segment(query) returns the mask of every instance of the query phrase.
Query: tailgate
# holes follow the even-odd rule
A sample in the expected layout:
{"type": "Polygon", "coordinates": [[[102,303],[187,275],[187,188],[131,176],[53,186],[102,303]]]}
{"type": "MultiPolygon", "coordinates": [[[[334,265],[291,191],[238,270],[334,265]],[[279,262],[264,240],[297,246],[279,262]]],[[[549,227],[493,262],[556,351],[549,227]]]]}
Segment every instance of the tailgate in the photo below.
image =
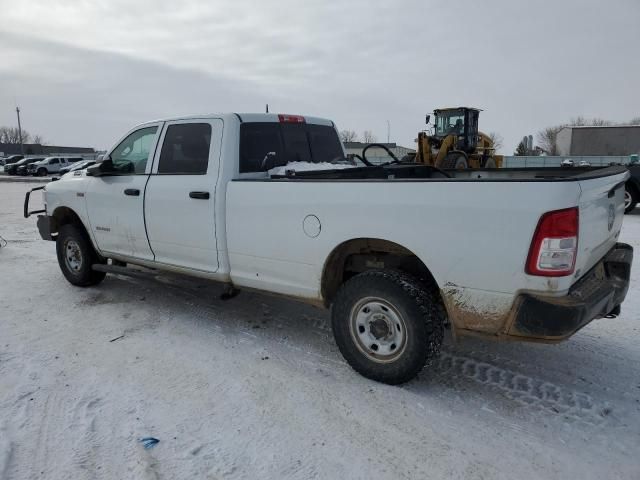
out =
{"type": "Polygon", "coordinates": [[[577,279],[588,271],[613,248],[617,241],[622,225],[624,214],[624,183],[629,177],[628,170],[604,177],[587,179],[579,181],[581,191],[579,201],[579,229],[578,252],[575,269],[577,279]]]}

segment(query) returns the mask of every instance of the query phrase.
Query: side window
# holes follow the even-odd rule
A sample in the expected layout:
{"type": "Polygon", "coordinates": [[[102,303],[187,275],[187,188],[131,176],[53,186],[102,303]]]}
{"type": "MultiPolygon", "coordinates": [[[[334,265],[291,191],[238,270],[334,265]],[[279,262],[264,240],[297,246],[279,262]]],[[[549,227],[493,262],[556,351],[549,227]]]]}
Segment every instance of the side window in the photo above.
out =
{"type": "Polygon", "coordinates": [[[49,164],[53,165],[54,164],[59,164],[60,162],[61,161],[57,158],[52,159],[49,163],[49,164]]]}
{"type": "Polygon", "coordinates": [[[146,127],[138,130],[132,133],[121,142],[111,153],[114,169],[121,173],[139,174],[144,173],[150,154],[157,127],[146,127]]]}
{"type": "Polygon", "coordinates": [[[207,174],[208,162],[212,132],[211,125],[206,123],[188,123],[169,126],[165,135],[158,166],[158,174],[207,174]]]}
{"type": "Polygon", "coordinates": [[[239,169],[240,173],[258,172],[268,170],[265,166],[268,154],[272,154],[276,165],[283,165],[288,162],[284,157],[284,150],[282,144],[280,133],[280,124],[276,123],[242,123],[240,131],[240,162],[239,169]]]}

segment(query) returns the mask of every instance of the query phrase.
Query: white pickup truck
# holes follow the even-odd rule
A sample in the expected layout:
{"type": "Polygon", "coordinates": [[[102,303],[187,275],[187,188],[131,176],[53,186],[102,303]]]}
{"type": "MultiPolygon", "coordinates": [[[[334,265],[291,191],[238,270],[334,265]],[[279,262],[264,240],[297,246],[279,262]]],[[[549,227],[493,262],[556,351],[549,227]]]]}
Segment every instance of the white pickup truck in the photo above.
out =
{"type": "Polygon", "coordinates": [[[25,199],[25,216],[39,212],[38,227],[43,239],[56,241],[59,266],[72,285],[87,286],[98,284],[108,272],[126,273],[133,265],[182,273],[227,283],[229,293],[244,288],[273,292],[331,308],[333,333],[341,352],[354,369],[371,379],[394,384],[410,380],[438,354],[445,328],[451,328],[454,336],[477,335],[502,339],[555,342],[567,338],[595,318],[616,316],[627,292],[633,252],[631,247],[617,242],[624,215],[624,184],[629,175],[623,167],[559,169],[501,169],[444,171],[428,166],[394,161],[384,165],[364,165],[345,166],[343,149],[333,122],[319,118],[269,114],[220,114],[154,121],[133,128],[109,151],[103,162],[43,186],[45,209],[29,212],[29,191],[25,199]],[[325,165],[323,170],[293,171],[302,162],[325,165]],[[281,166],[279,176],[267,171],[281,166]]]}
{"type": "Polygon", "coordinates": [[[48,157],[40,161],[30,164],[27,168],[27,172],[29,175],[40,176],[47,176],[48,174],[57,173],[63,168],[73,165],[73,163],[84,160],[82,157],[48,157]]]}

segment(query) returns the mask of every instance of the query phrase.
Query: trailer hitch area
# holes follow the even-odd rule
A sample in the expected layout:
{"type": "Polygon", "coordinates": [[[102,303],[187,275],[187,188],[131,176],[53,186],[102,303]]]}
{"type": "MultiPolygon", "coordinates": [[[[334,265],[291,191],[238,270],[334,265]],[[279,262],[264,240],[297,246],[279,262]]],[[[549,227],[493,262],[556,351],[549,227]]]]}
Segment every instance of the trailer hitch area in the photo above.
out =
{"type": "Polygon", "coordinates": [[[45,189],[46,186],[47,185],[33,188],[26,193],[25,198],[23,212],[24,218],[28,218],[29,216],[33,214],[46,213],[46,209],[35,210],[33,211],[29,211],[29,206],[30,196],[32,192],[45,189]]]}

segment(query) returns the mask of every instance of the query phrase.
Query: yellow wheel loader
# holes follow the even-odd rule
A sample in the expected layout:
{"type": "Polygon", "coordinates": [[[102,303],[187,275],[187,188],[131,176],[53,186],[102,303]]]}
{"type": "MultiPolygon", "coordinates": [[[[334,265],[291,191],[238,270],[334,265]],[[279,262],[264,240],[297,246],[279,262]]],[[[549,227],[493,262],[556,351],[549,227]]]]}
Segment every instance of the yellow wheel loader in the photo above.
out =
{"type": "MultiPolygon", "coordinates": [[[[478,118],[481,110],[467,107],[457,107],[434,110],[434,125],[432,134],[422,130],[418,135],[415,162],[433,166],[442,169],[493,168],[499,168],[502,164],[503,156],[495,154],[495,150],[491,138],[487,135],[478,131],[478,118]]],[[[427,114],[426,122],[428,125],[431,116],[427,114]]]]}

